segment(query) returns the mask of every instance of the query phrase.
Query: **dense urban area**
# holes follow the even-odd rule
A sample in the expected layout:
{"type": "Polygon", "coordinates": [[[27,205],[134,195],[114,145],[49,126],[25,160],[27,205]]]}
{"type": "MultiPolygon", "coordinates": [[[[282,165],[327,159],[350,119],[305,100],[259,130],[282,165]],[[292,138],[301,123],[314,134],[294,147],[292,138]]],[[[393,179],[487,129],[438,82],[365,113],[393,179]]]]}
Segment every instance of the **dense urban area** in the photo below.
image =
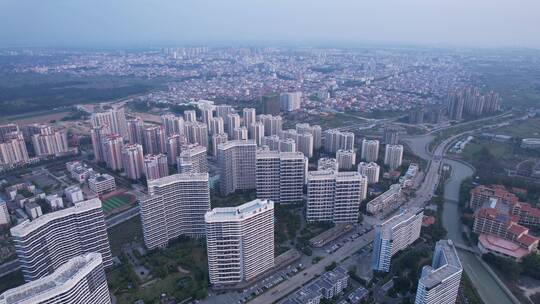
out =
{"type": "Polygon", "coordinates": [[[0,304],[70,301],[80,296],[90,303],[228,303],[279,304],[432,303],[491,304],[540,303],[540,53],[529,50],[490,50],[368,46],[356,48],[216,47],[203,46],[128,50],[92,50],[21,48],[0,50],[0,304]]]}

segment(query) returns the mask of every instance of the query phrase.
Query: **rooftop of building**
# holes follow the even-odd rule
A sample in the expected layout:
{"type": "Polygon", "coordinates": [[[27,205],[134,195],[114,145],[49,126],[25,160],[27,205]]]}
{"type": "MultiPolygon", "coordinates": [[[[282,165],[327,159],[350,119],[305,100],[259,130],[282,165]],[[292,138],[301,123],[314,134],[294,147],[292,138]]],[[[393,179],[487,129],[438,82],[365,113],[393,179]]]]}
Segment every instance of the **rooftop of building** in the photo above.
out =
{"type": "Polygon", "coordinates": [[[102,207],[100,198],[94,198],[89,200],[83,201],[77,203],[73,206],[63,209],[45,214],[33,220],[27,220],[11,228],[11,232],[12,236],[24,237],[29,233],[42,226],[47,224],[52,221],[72,214],[75,214],[102,207]]]}
{"type": "Polygon", "coordinates": [[[529,254],[529,251],[521,246],[517,243],[497,236],[485,234],[480,234],[478,240],[480,245],[484,248],[490,251],[517,259],[520,259],[529,254]]]}
{"type": "Polygon", "coordinates": [[[410,209],[402,210],[402,212],[390,218],[379,225],[379,230],[380,228],[382,239],[390,239],[392,234],[392,230],[398,226],[407,222],[408,222],[418,215],[422,220],[423,216],[423,209],[410,209]]]}
{"type": "Polygon", "coordinates": [[[159,187],[163,186],[177,182],[196,181],[208,181],[209,177],[209,173],[195,173],[189,172],[187,173],[180,173],[171,175],[148,181],[147,184],[148,187],[158,186],[159,187]]]}
{"type": "Polygon", "coordinates": [[[6,304],[25,303],[30,300],[42,303],[41,302],[63,291],[63,286],[71,280],[78,281],[89,273],[103,261],[100,253],[88,253],[84,255],[75,257],[62,265],[50,275],[9,290],[0,295],[0,304],[6,304]]]}
{"type": "Polygon", "coordinates": [[[251,201],[235,207],[225,207],[215,208],[207,212],[205,216],[205,222],[216,222],[239,221],[245,219],[260,213],[274,208],[274,202],[270,200],[255,199],[251,201]]]}
{"type": "Polygon", "coordinates": [[[425,266],[429,271],[423,272],[425,275],[420,278],[420,282],[428,289],[430,289],[442,283],[449,277],[457,273],[462,271],[462,266],[458,255],[452,240],[441,240],[436,243],[436,249],[441,250],[442,252],[444,264],[440,265],[435,269],[430,266],[425,266]]]}

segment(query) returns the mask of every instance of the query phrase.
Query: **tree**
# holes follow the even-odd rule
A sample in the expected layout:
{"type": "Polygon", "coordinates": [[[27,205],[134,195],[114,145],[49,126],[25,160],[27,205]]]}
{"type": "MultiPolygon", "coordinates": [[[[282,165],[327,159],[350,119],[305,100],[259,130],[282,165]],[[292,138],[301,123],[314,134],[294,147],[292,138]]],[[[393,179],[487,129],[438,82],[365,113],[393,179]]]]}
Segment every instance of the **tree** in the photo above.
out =
{"type": "Polygon", "coordinates": [[[535,253],[532,253],[523,258],[521,264],[524,274],[532,277],[536,279],[540,279],[540,255],[535,253]]]}

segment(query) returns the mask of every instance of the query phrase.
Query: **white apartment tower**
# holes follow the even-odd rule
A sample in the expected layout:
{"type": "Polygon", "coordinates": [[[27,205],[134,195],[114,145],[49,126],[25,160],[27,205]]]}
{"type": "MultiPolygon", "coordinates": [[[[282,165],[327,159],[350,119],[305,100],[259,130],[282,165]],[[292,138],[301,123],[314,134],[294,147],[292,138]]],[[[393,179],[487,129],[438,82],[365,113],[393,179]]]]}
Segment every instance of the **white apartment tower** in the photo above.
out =
{"type": "Polygon", "coordinates": [[[91,138],[93,149],[94,157],[96,161],[105,161],[103,149],[103,145],[102,143],[106,136],[111,134],[111,131],[108,125],[104,124],[103,125],[92,127],[91,132],[91,138]]]}
{"type": "Polygon", "coordinates": [[[253,108],[244,108],[242,112],[243,120],[243,126],[247,127],[248,128],[253,124],[256,122],[256,110],[253,108]]]}
{"type": "Polygon", "coordinates": [[[238,114],[234,113],[232,114],[228,114],[227,119],[226,125],[227,127],[227,132],[232,139],[233,137],[233,135],[236,129],[241,127],[241,122],[240,117],[238,114]]]}
{"type": "Polygon", "coordinates": [[[263,144],[264,132],[264,124],[261,122],[255,122],[249,126],[249,139],[250,139],[254,140],[257,144],[259,146],[263,144]]]}
{"type": "Polygon", "coordinates": [[[71,207],[45,214],[31,221],[25,221],[11,228],[11,234],[23,275],[26,282],[38,279],[50,274],[56,269],[73,257],[91,252],[97,252],[102,255],[104,267],[112,267],[112,260],[109,242],[101,202],[97,197],[90,200],[79,202],[71,207]]]}
{"type": "Polygon", "coordinates": [[[312,134],[313,138],[313,145],[315,150],[317,150],[321,148],[322,142],[322,129],[319,125],[315,125],[311,126],[307,123],[297,123],[296,126],[296,132],[301,133],[308,133],[312,134]]]}
{"type": "Polygon", "coordinates": [[[195,122],[197,121],[196,116],[196,111],[194,110],[187,110],[183,112],[185,122],[195,122]]]}
{"type": "Polygon", "coordinates": [[[366,176],[368,180],[368,184],[373,184],[378,183],[379,179],[380,170],[380,166],[377,163],[373,162],[360,162],[358,165],[357,169],[360,174],[366,176]]]}
{"type": "Polygon", "coordinates": [[[249,133],[247,128],[245,127],[238,127],[233,130],[232,136],[229,136],[234,140],[248,140],[249,136],[248,135],[249,133]]]}
{"type": "Polygon", "coordinates": [[[208,145],[208,129],[207,125],[201,122],[187,122],[185,123],[186,129],[186,135],[188,142],[194,144],[198,144],[207,147],[208,145]]]}
{"type": "Polygon", "coordinates": [[[12,133],[2,134],[3,138],[0,142],[0,164],[10,165],[27,162],[29,160],[29,156],[27,150],[22,132],[17,131],[12,133]]]}
{"type": "Polygon", "coordinates": [[[104,124],[108,125],[111,133],[119,134],[126,138],[128,137],[126,119],[124,110],[123,106],[119,108],[115,108],[105,111],[93,113],[91,119],[92,123],[92,127],[98,127],[104,124]]]}
{"type": "Polygon", "coordinates": [[[344,132],[337,130],[333,129],[325,132],[324,141],[325,150],[330,153],[334,153],[341,149],[346,150],[354,150],[354,141],[355,143],[354,133],[350,132],[344,132]]]}
{"type": "Polygon", "coordinates": [[[278,135],[279,135],[282,129],[282,123],[283,125],[282,117],[278,115],[279,116],[275,116],[267,114],[263,114],[258,117],[259,121],[263,123],[264,124],[265,136],[278,135]]]}
{"type": "Polygon", "coordinates": [[[172,175],[157,179],[148,181],[148,195],[139,199],[139,204],[145,245],[148,249],[152,249],[166,247],[169,241],[183,235],[190,237],[203,237],[205,234],[205,228],[204,215],[210,210],[209,173],[186,173],[172,175]]]}
{"type": "Polygon", "coordinates": [[[174,165],[177,163],[177,158],[180,154],[182,150],[182,147],[186,145],[187,143],[185,136],[179,134],[175,134],[170,136],[166,139],[166,149],[168,161],[169,164],[174,165]]]}
{"type": "Polygon", "coordinates": [[[107,304],[112,303],[107,285],[102,256],[98,253],[87,253],[82,255],[73,257],[61,265],[51,274],[36,280],[6,291],[0,295],[0,304],[16,304],[31,303],[35,304],[62,303],[85,304],[83,303],[107,304]]]}
{"type": "Polygon", "coordinates": [[[362,145],[361,158],[363,161],[370,162],[375,162],[378,160],[379,148],[379,141],[377,140],[373,140],[363,139],[362,141],[362,145]]]}
{"type": "Polygon", "coordinates": [[[219,117],[215,117],[211,119],[209,123],[209,129],[210,135],[225,133],[224,124],[223,118],[219,117]]]}
{"type": "Polygon", "coordinates": [[[216,286],[231,285],[250,280],[270,269],[274,266],[274,205],[273,201],[257,199],[236,207],[215,208],[205,215],[209,275],[211,284],[216,286]]]}
{"type": "Polygon", "coordinates": [[[257,185],[257,198],[262,199],[268,199],[278,203],[300,203],[303,199],[304,174],[307,164],[307,160],[302,153],[298,152],[261,151],[257,153],[256,177],[257,185]]]}
{"type": "Polygon", "coordinates": [[[372,266],[372,270],[379,271],[388,272],[390,268],[391,257],[395,255],[398,252],[405,249],[416,240],[419,238],[422,223],[423,213],[423,209],[418,209],[414,210],[406,210],[392,217],[376,227],[376,232],[373,245],[372,266]]]}
{"type": "Polygon", "coordinates": [[[215,160],[216,158],[217,160],[218,150],[218,145],[224,143],[228,141],[228,137],[226,133],[217,133],[219,134],[214,134],[212,137],[212,154],[215,160]]]}
{"type": "Polygon", "coordinates": [[[353,167],[356,163],[356,152],[353,150],[341,150],[341,149],[336,152],[336,158],[338,165],[338,167],[341,171],[341,169],[348,170],[352,169],[353,167]]]}
{"type": "Polygon", "coordinates": [[[389,166],[391,170],[394,170],[400,167],[402,163],[403,153],[403,146],[401,145],[386,145],[385,153],[384,164],[389,166]]]}
{"type": "Polygon", "coordinates": [[[456,249],[452,240],[441,240],[436,243],[435,252],[434,250],[432,265],[423,267],[421,276],[418,283],[415,304],[451,304],[456,303],[463,268],[458,255],[456,249]]]}
{"type": "Polygon", "coordinates": [[[313,156],[314,144],[313,135],[310,133],[297,133],[295,139],[297,151],[301,152],[308,158],[314,157],[313,156]]]}
{"type": "Polygon", "coordinates": [[[32,142],[34,150],[36,156],[40,156],[57,155],[68,152],[67,132],[63,129],[57,130],[52,130],[52,128],[48,128],[43,130],[40,134],[36,134],[32,135],[32,142]]]}
{"type": "Polygon", "coordinates": [[[164,129],[160,126],[147,126],[143,131],[143,135],[144,143],[143,147],[146,154],[158,154],[166,152],[165,139],[165,133],[164,129]]]}
{"type": "Polygon", "coordinates": [[[290,92],[286,93],[282,93],[280,96],[281,109],[284,111],[289,112],[294,111],[300,109],[301,103],[302,92],[290,92]]]}
{"type": "Polygon", "coordinates": [[[207,152],[206,147],[198,145],[189,145],[185,146],[178,158],[177,165],[178,173],[186,173],[190,172],[195,173],[204,173],[208,172],[207,152]]]}
{"type": "Polygon", "coordinates": [[[327,170],[323,171],[308,171],[307,186],[308,197],[306,215],[308,222],[321,222],[348,223],[353,223],[358,221],[360,203],[366,198],[367,190],[367,179],[356,172],[336,172],[332,170],[327,170]]]}
{"type": "Polygon", "coordinates": [[[256,151],[257,147],[255,142],[250,140],[245,141],[239,140],[234,140],[218,145],[218,163],[220,175],[220,191],[223,196],[238,190],[256,189],[256,151]]]}

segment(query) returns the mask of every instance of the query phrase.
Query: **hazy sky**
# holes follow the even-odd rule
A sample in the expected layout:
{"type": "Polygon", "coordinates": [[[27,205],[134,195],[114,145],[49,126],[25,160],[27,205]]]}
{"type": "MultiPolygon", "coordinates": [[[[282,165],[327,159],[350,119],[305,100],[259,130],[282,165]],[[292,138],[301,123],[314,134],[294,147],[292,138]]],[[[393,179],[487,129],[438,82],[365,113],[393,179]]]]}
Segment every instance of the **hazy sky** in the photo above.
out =
{"type": "Polygon", "coordinates": [[[154,46],[192,44],[233,43],[294,43],[304,45],[314,43],[331,44],[337,42],[358,44],[365,43],[400,43],[492,47],[529,47],[540,48],[540,0],[324,0],[129,0],[0,0],[0,46],[154,46]]]}

